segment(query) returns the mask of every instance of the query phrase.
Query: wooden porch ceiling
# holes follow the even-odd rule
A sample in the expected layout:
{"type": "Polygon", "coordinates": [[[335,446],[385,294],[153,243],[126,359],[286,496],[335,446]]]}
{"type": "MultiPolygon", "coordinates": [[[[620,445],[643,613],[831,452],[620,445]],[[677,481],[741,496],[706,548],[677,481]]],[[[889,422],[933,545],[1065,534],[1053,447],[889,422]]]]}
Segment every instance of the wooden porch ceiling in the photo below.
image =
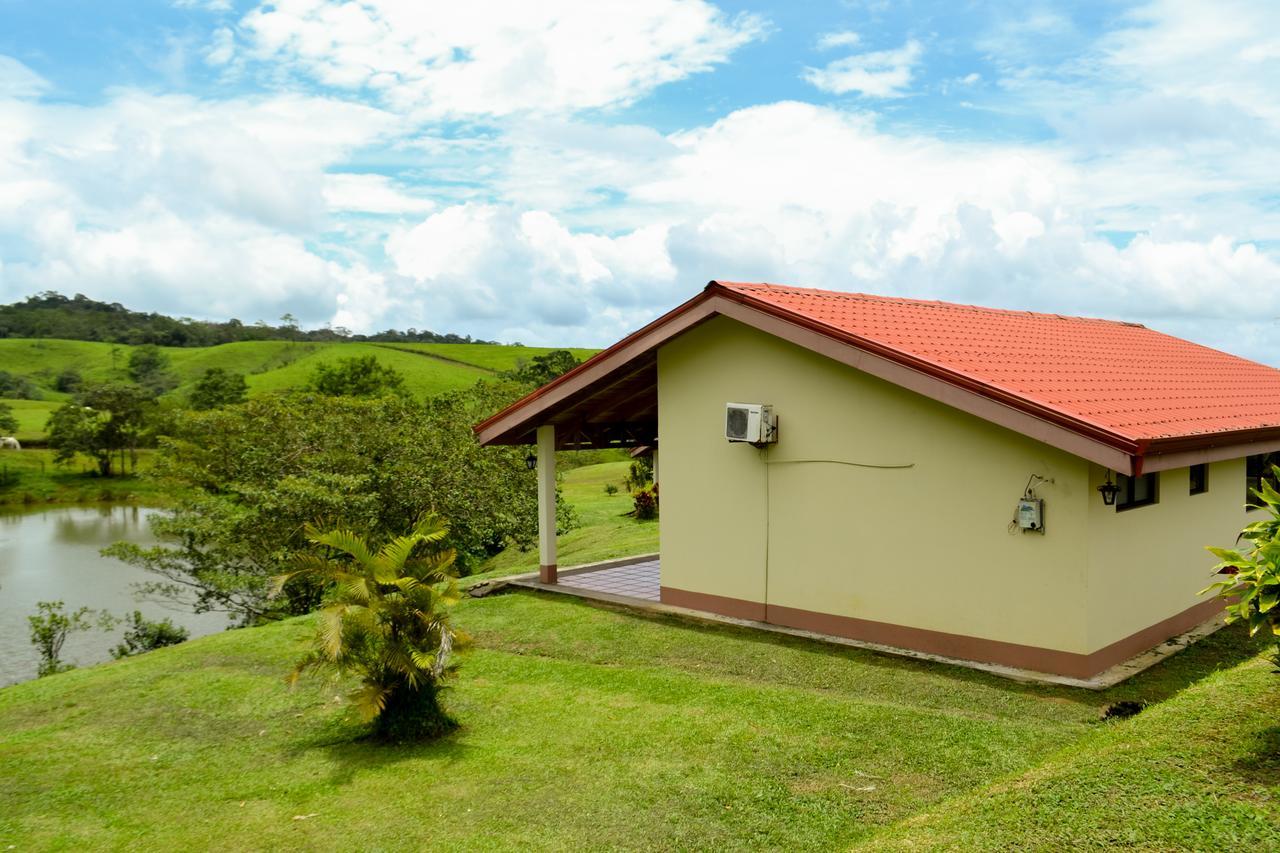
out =
{"type": "MultiPolygon", "coordinates": [[[[656,353],[652,352],[639,360],[624,374],[606,377],[601,382],[585,387],[560,406],[546,421],[556,427],[556,446],[560,449],[589,449],[656,445],[658,420],[656,353]]],[[[489,443],[498,444],[532,444],[536,438],[533,430],[518,432],[514,430],[489,443]]]]}

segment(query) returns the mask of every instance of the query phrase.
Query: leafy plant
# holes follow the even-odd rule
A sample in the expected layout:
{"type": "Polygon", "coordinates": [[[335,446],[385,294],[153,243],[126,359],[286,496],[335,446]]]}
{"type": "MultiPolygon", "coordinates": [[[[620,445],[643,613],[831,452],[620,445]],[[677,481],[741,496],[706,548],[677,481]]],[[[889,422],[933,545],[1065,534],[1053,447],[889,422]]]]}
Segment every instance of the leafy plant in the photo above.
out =
{"type": "MultiPolygon", "coordinates": [[[[1277,653],[1273,660],[1280,668],[1280,493],[1264,478],[1259,488],[1251,490],[1259,505],[1270,517],[1248,524],[1240,535],[1251,544],[1246,548],[1238,549],[1208,548],[1222,561],[1214,568],[1225,577],[1200,592],[1214,591],[1226,601],[1227,622],[1246,622],[1251,637],[1265,630],[1277,638],[1277,653]]],[[[1272,472],[1280,478],[1280,466],[1273,466],[1272,472]]]]}
{"type": "Polygon", "coordinates": [[[612,496],[616,495],[619,491],[618,485],[611,483],[605,485],[604,490],[607,496],[612,496]]]}
{"type": "Polygon", "coordinates": [[[653,479],[653,463],[652,456],[645,455],[634,458],[630,465],[628,475],[625,482],[626,486],[633,491],[645,488],[653,479]]]}
{"type": "MultiPolygon", "coordinates": [[[[73,633],[92,629],[94,611],[86,606],[70,613],[65,612],[65,603],[59,600],[37,602],[37,614],[28,616],[31,643],[35,646],[40,657],[37,673],[39,678],[73,669],[75,665],[62,661],[61,654],[65,641],[73,633]]],[[[104,627],[109,627],[114,620],[104,614],[99,617],[104,627]]]]}
{"type": "Polygon", "coordinates": [[[567,350],[554,350],[543,355],[535,356],[527,363],[520,361],[516,368],[503,374],[504,378],[510,379],[533,386],[542,386],[578,366],[581,362],[567,350]]]}
{"type": "Polygon", "coordinates": [[[100,476],[111,476],[114,469],[114,454],[120,453],[120,473],[124,473],[124,450],[135,451],[141,442],[148,414],[154,405],[148,393],[137,387],[119,384],[107,384],[83,388],[73,401],[66,403],[51,414],[47,422],[48,442],[55,451],[55,463],[70,464],[79,452],[95,460],[100,476]]]}
{"type": "Polygon", "coordinates": [[[304,576],[330,590],[321,612],[314,647],[295,667],[291,682],[310,669],[331,669],[360,677],[360,686],[350,694],[351,703],[365,722],[372,722],[376,736],[393,740],[432,738],[456,728],[456,722],[439,706],[441,683],[453,669],[449,655],[464,639],[452,626],[449,610],[459,600],[453,550],[442,545],[449,530],[436,516],[426,516],[408,535],[396,537],[375,551],[368,538],[343,528],[322,532],[310,527],[306,534],[317,550],[298,557],[296,571],[277,578],[276,589],[281,589],[290,581],[304,576]]]}
{"type": "Polygon", "coordinates": [[[633,494],[634,517],[638,520],[652,520],[657,518],[659,505],[658,489],[655,483],[652,487],[638,489],[633,494]]]}
{"type": "Polygon", "coordinates": [[[187,629],[174,625],[170,619],[154,620],[145,619],[140,611],[136,610],[123,620],[127,626],[122,642],[111,651],[112,658],[118,659],[164,647],[178,644],[187,640],[190,635],[187,629]]]}

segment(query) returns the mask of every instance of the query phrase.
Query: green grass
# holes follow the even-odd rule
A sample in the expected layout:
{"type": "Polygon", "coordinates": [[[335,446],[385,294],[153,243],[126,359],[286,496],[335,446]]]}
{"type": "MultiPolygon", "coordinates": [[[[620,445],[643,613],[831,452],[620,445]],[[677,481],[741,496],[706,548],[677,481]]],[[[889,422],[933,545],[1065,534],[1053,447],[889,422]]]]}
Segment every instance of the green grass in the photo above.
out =
{"type": "MultiPolygon", "coordinates": [[[[410,392],[420,397],[468,387],[478,380],[512,368],[551,349],[473,344],[392,344],[253,341],[202,348],[164,348],[179,384],[170,394],[183,397],[207,368],[218,367],[246,375],[251,395],[300,387],[308,382],[316,366],[340,359],[371,355],[403,373],[410,392]]],[[[124,381],[131,346],[104,343],[47,339],[0,339],[0,364],[7,371],[28,377],[39,386],[43,401],[19,401],[31,404],[29,419],[22,422],[28,440],[43,438],[43,423],[48,411],[70,395],[52,390],[57,375],[68,369],[77,369],[87,381],[124,381]]],[[[594,350],[573,349],[578,358],[590,357],[594,350]]]]}
{"type": "Polygon", "coordinates": [[[24,448],[20,451],[0,451],[0,507],[52,504],[93,503],[107,501],[130,501],[154,506],[166,504],[171,499],[164,485],[144,476],[154,457],[154,450],[139,450],[138,475],[116,476],[105,478],[96,476],[92,462],[86,458],[78,458],[74,464],[67,466],[55,465],[52,450],[24,448]]]}
{"type": "Polygon", "coordinates": [[[15,436],[22,443],[41,440],[45,433],[44,428],[49,416],[61,403],[57,401],[47,400],[26,400],[4,399],[0,403],[5,403],[11,408],[19,423],[18,431],[15,436]]]}
{"type": "MultiPolygon", "coordinates": [[[[624,514],[632,510],[632,500],[623,484],[630,465],[630,461],[615,461],[575,468],[563,472],[562,497],[577,510],[580,526],[558,538],[558,563],[565,567],[621,557],[658,552],[658,521],[640,522],[624,514]],[[607,483],[616,484],[620,490],[610,497],[604,490],[607,483]]],[[[479,566],[476,574],[488,577],[538,570],[538,553],[535,548],[523,552],[516,548],[509,548],[479,566]]]]}
{"type": "MultiPolygon", "coordinates": [[[[1100,724],[1100,708],[1120,695],[1160,699],[1224,664],[1254,653],[1239,631],[1222,632],[1112,694],[1020,685],[985,674],[749,631],[633,614],[551,595],[518,593],[464,601],[456,616],[476,639],[446,700],[463,728],[437,744],[388,747],[364,740],[335,697],[347,686],[316,677],[290,692],[281,678],[310,639],[311,619],[228,632],[135,658],[0,689],[0,845],[29,849],[611,849],[833,849],[876,838],[917,815],[943,815],[1077,754],[1092,780],[1124,781],[1083,759],[1100,746],[1098,757],[1136,773],[1162,755],[1121,748],[1133,737],[1201,738],[1200,749],[1223,755],[1205,767],[1236,777],[1222,788],[1254,794],[1215,805],[1216,789],[1195,799],[1203,768],[1166,763],[1162,779],[1205,811],[1222,811],[1193,838],[1219,847],[1234,833],[1257,842],[1276,813],[1276,781],[1270,764],[1239,764],[1273,720],[1263,699],[1259,663],[1209,680],[1184,700],[1124,724],[1100,724]],[[1242,703],[1245,711],[1233,727],[1217,728],[1242,703]]],[[[1075,799],[1044,800],[1034,821],[1071,820],[1075,799]]],[[[1074,793],[1124,814],[1129,788],[1074,793]]],[[[1131,833],[1137,846],[1178,847],[1178,839],[1131,833]]],[[[1016,847],[1036,834],[1006,835],[1016,847]]],[[[1013,833],[1020,815],[1002,815],[1013,833]]],[[[1146,804],[1175,811],[1187,803],[1146,804]]]]}

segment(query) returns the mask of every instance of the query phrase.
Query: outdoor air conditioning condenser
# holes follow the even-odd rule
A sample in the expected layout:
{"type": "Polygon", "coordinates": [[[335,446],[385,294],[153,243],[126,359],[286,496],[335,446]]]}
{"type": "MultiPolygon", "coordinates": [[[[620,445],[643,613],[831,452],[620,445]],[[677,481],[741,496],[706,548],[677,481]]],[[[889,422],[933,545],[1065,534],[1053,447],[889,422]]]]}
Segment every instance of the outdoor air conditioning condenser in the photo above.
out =
{"type": "Polygon", "coordinates": [[[742,442],[758,445],[777,442],[777,422],[770,405],[764,404],[726,403],[726,438],[731,442],[742,442]]]}

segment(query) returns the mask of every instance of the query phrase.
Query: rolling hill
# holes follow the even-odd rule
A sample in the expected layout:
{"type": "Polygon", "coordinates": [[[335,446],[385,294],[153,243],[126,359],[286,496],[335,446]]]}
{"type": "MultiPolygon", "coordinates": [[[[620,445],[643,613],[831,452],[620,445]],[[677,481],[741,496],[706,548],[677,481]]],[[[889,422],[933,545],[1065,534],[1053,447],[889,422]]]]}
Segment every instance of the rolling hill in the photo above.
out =
{"type": "MultiPolygon", "coordinates": [[[[179,385],[166,396],[184,397],[207,368],[218,367],[246,375],[251,395],[300,387],[307,383],[316,366],[345,358],[372,355],[403,374],[411,394],[426,396],[466,387],[555,349],[551,348],[476,344],[435,344],[344,342],[245,341],[209,347],[162,348],[179,385]]],[[[19,440],[39,438],[49,411],[71,395],[55,390],[57,375],[73,368],[86,380],[99,382],[125,378],[131,346],[94,342],[53,339],[0,339],[0,370],[28,377],[40,389],[41,401],[9,400],[20,420],[19,440]]],[[[588,349],[570,349],[577,358],[586,358],[595,352],[588,349]]]]}

